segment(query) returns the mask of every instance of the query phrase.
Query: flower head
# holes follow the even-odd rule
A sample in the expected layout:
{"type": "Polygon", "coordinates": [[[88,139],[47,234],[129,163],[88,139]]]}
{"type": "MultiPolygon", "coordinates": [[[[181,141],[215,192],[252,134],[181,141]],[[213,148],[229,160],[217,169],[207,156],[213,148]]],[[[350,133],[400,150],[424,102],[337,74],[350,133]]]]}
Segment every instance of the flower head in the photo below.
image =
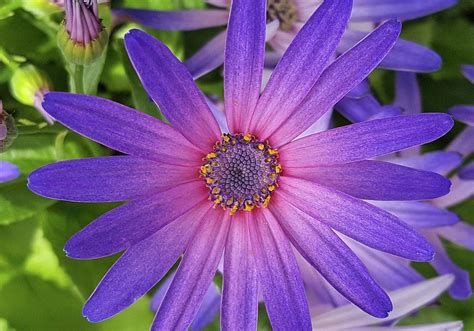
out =
{"type": "Polygon", "coordinates": [[[221,323],[223,329],[256,329],[258,289],[261,290],[272,325],[277,329],[307,330],[311,328],[311,319],[293,247],[345,297],[373,316],[385,317],[392,308],[389,298],[370,276],[366,268],[336,234],[335,230],[369,246],[408,259],[427,262],[434,254],[427,241],[396,217],[361,200],[419,200],[440,196],[448,193],[450,182],[440,175],[370,159],[437,139],[452,128],[453,120],[447,114],[424,114],[378,120],[335,129],[296,139],[348,92],[363,80],[387,54],[398,38],[401,24],[393,20],[383,24],[356,46],[331,63],[334,51],[349,19],[351,0],[326,0],[303,27],[273,73],[264,91],[260,96],[265,46],[266,1],[233,0],[228,26],[224,70],[224,104],[229,133],[223,135],[204,97],[195,84],[190,73],[165,45],[141,30],[131,30],[125,37],[127,52],[147,92],[160,108],[170,125],[129,108],[101,98],[63,93],[48,93],[43,107],[64,125],[126,155],[59,162],[37,170],[29,176],[29,189],[49,198],[83,202],[128,201],[95,221],[71,238],[64,248],[69,257],[81,259],[103,257],[125,250],[86,303],[83,312],[90,321],[101,321],[125,309],[154,286],[184,253],[183,257],[153,323],[153,330],[186,329],[193,319],[223,257],[224,274],[221,323]]]}

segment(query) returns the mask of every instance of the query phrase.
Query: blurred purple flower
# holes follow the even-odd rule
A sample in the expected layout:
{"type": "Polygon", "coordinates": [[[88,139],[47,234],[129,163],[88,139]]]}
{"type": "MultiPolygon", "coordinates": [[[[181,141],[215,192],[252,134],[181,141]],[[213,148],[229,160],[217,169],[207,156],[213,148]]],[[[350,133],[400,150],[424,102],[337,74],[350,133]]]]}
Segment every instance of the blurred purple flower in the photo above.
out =
{"type": "Polygon", "coordinates": [[[223,329],[255,329],[257,313],[257,288],[261,290],[272,326],[277,329],[308,330],[311,323],[302,280],[292,246],[345,297],[367,312],[378,317],[386,317],[392,306],[387,295],[373,279],[360,261],[336,234],[335,230],[373,248],[415,261],[429,261],[434,255],[428,242],[398,218],[361,200],[419,200],[442,196],[449,191],[450,182],[440,175],[369,159],[432,141],[448,132],[454,123],[447,114],[422,114],[371,121],[326,131],[295,140],[373,70],[395,43],[401,30],[399,22],[390,21],[380,26],[356,46],[331,63],[332,55],[345,30],[351,8],[350,0],[326,0],[306,23],[286,52],[260,96],[265,45],[265,1],[234,0],[228,26],[225,57],[224,102],[228,133],[223,135],[206,101],[183,64],[160,42],[142,31],[132,29],[125,37],[125,44],[132,63],[149,95],[156,103],[171,125],[111,101],[95,97],[65,93],[48,93],[43,104],[48,113],[67,127],[126,155],[59,162],[36,170],[29,177],[29,188],[40,195],[55,199],[84,202],[128,201],[90,224],[67,242],[65,250],[70,258],[91,259],[126,251],[109,271],[84,306],[83,314],[92,322],[102,321],[126,308],[152,288],[185,253],[153,322],[152,330],[184,329],[192,323],[223,256],[223,290],[221,324],[223,329]]]}
{"type": "Polygon", "coordinates": [[[8,182],[17,178],[20,176],[20,171],[17,166],[8,162],[4,161],[0,161],[0,183],[8,182]]]}
{"type": "MultiPolygon", "coordinates": [[[[456,299],[465,299],[471,296],[472,292],[469,275],[466,271],[459,268],[449,257],[443,246],[441,238],[447,239],[468,249],[474,250],[474,244],[470,238],[474,238],[474,228],[466,223],[459,221],[458,217],[447,209],[467,199],[474,194],[474,181],[469,181],[470,166],[460,172],[459,177],[455,176],[451,178],[452,186],[449,194],[435,200],[424,202],[393,201],[387,202],[370,202],[388,211],[414,227],[420,230],[433,245],[436,253],[432,265],[439,274],[445,274],[449,273],[455,275],[455,280],[449,291],[450,295],[456,299]]],[[[385,111],[389,108],[408,115],[413,115],[421,112],[421,96],[415,73],[396,73],[396,98],[393,106],[383,106],[370,94],[358,99],[343,99],[336,107],[345,117],[354,122],[362,122],[376,118],[393,116],[385,111]]],[[[453,141],[445,151],[438,151],[422,154],[420,148],[416,147],[402,151],[397,155],[385,156],[383,160],[401,165],[438,173],[442,175],[448,175],[462,164],[462,156],[468,156],[474,149],[474,128],[467,126],[453,141]]],[[[380,273],[375,278],[385,289],[394,289],[419,280],[420,276],[403,263],[398,263],[380,253],[374,252],[361,248],[358,255],[370,264],[369,269],[373,274],[380,273]],[[392,272],[387,272],[386,268],[391,268],[392,272]],[[390,273],[390,277],[385,276],[390,273]]],[[[457,119],[469,124],[472,115],[466,105],[451,108],[450,113],[457,119]]]]}
{"type": "MultiPolygon", "coordinates": [[[[372,30],[381,23],[389,19],[408,20],[425,16],[445,9],[455,5],[458,0],[403,0],[354,0],[349,29],[345,32],[337,49],[338,53],[343,53],[352,47],[372,30]]],[[[208,4],[219,7],[215,9],[195,10],[160,11],[129,8],[120,8],[112,9],[117,21],[134,20],[146,26],[162,30],[193,30],[226,25],[231,0],[206,0],[208,4]]],[[[270,27],[267,36],[268,42],[276,54],[267,58],[267,65],[274,66],[288,47],[300,29],[323,1],[319,0],[267,0],[267,21],[270,27]]],[[[438,54],[418,44],[404,40],[399,40],[389,54],[378,66],[384,68],[394,70],[422,72],[430,72],[438,70],[441,64],[441,60],[438,54]]],[[[185,63],[192,74],[196,79],[223,64],[223,53],[225,45],[225,33],[221,32],[185,63]]]]}

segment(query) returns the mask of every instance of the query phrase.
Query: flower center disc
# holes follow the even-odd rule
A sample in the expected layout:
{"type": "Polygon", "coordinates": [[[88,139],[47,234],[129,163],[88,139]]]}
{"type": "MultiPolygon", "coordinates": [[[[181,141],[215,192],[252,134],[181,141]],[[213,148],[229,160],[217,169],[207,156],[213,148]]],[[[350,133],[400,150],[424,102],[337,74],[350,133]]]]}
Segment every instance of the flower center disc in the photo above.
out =
{"type": "Polygon", "coordinates": [[[289,31],[293,28],[293,23],[295,22],[297,17],[296,8],[293,4],[291,0],[267,0],[267,23],[276,20],[280,21],[280,29],[284,31],[289,31]]]}
{"type": "Polygon", "coordinates": [[[257,207],[267,207],[272,193],[277,186],[277,182],[282,169],[278,161],[278,152],[270,147],[268,143],[260,141],[250,134],[243,135],[222,134],[222,141],[215,144],[212,152],[204,158],[205,163],[201,167],[201,173],[210,191],[210,199],[214,204],[230,210],[231,215],[239,210],[250,211],[257,207]]]}

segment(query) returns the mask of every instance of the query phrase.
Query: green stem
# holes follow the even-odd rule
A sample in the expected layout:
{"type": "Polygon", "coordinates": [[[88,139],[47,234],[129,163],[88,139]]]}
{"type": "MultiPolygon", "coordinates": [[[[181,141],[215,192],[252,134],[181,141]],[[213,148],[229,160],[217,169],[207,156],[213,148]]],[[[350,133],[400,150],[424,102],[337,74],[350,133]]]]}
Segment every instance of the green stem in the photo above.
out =
{"type": "Polygon", "coordinates": [[[76,93],[83,94],[85,93],[84,86],[84,66],[80,65],[73,65],[72,76],[71,92],[76,93]]]}

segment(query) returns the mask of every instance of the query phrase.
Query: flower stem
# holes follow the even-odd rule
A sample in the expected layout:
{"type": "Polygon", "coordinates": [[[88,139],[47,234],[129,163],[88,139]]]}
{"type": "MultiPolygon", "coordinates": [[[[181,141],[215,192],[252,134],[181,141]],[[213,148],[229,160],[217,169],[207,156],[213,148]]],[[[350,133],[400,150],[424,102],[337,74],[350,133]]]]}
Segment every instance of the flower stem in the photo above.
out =
{"type": "Polygon", "coordinates": [[[71,85],[71,92],[76,93],[83,94],[85,93],[84,88],[84,67],[85,66],[81,65],[72,64],[72,69],[71,76],[72,74],[71,85]]]}

